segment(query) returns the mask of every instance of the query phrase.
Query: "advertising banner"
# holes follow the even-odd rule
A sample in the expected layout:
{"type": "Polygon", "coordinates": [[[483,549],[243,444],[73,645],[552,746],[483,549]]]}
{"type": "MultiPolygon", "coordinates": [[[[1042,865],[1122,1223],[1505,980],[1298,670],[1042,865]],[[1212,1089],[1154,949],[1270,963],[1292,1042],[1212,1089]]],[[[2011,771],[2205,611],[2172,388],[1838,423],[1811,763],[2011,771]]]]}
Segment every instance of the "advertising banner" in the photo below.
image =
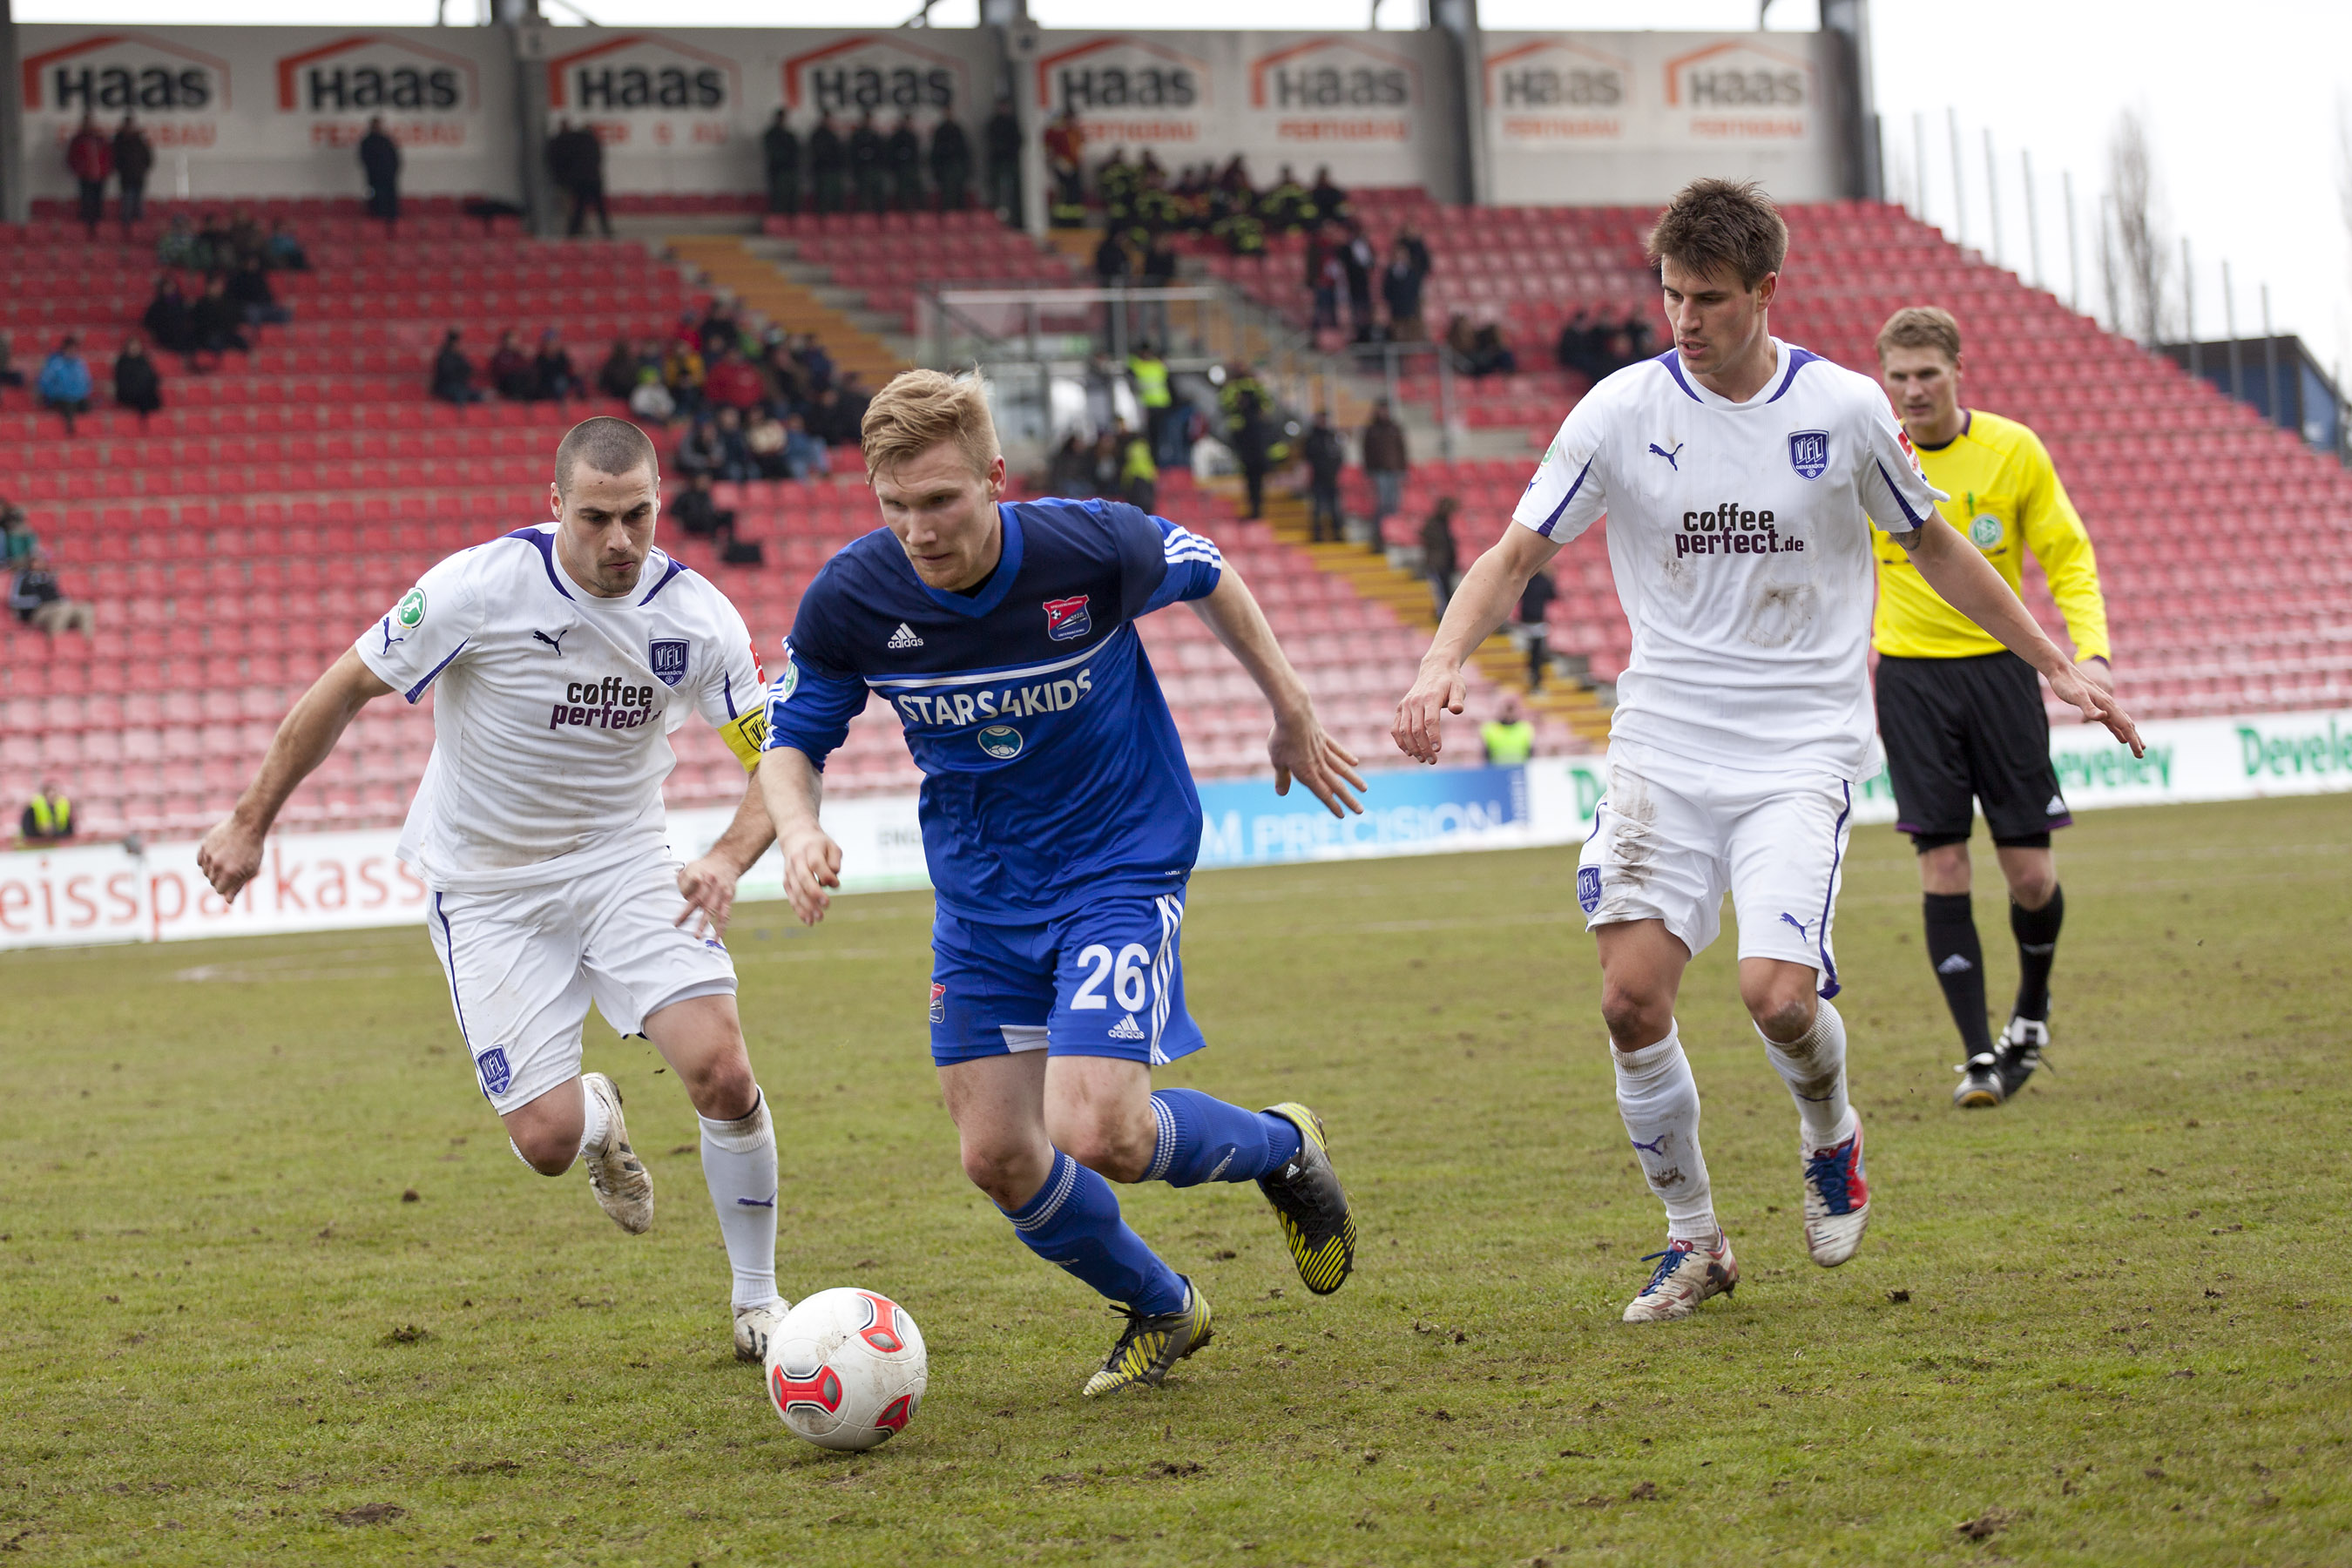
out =
{"type": "Polygon", "coordinates": [[[1488,34],[1481,74],[1485,132],[1494,201],[1505,204],[1626,204],[1657,202],[1689,180],[1703,175],[1759,179],[1779,201],[1827,201],[1840,195],[1835,128],[1826,110],[1828,58],[1819,36],[1805,34],[1488,34]]]}
{"type": "MultiPolygon", "coordinates": [[[[231,905],[212,894],[195,866],[195,843],[153,845],[136,854],[111,843],[0,856],[0,950],[139,941],[168,941],[404,924],[423,920],[427,890],[395,858],[396,831],[275,835],[258,877],[231,905]]],[[[1521,768],[1411,769],[1369,774],[1363,816],[1337,820],[1300,790],[1278,797],[1268,780],[1212,782],[1199,786],[1204,817],[1199,866],[1213,868],[1578,843],[1588,835],[1607,780],[1603,758],[1540,758],[1521,768]]],[[[2063,794],[2072,810],[2352,791],[2352,709],[2223,719],[2159,721],[2142,726],[2147,755],[2137,760],[2091,727],[2061,729],[2051,741],[2063,794]]],[[[822,818],[843,849],[843,893],[928,887],[914,795],[828,801],[822,818]]],[[[731,807],[671,813],[670,845],[681,860],[703,854],[730,824],[731,807]]],[[[1895,818],[1892,792],[1883,773],[1857,791],[1856,824],[1889,824],[1895,818]]],[[[773,848],[739,883],[740,900],[781,898],[782,861],[773,848]]]]}

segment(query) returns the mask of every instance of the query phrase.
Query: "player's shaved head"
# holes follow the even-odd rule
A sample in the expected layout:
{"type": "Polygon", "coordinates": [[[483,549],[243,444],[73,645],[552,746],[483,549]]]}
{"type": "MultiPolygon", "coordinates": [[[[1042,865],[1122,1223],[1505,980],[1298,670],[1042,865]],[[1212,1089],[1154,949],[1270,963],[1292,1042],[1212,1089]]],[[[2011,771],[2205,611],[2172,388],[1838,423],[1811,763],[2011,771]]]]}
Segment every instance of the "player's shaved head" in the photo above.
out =
{"type": "Polygon", "coordinates": [[[1683,187],[1662,212],[1646,242],[1646,252],[1653,264],[1670,260],[1696,276],[1737,276],[1743,289],[1752,290],[1783,266],[1788,244],[1787,228],[1775,205],[1756,183],[1703,177],[1683,187]]]}
{"type": "Polygon", "coordinates": [[[636,425],[614,416],[594,416],[573,426],[561,441],[556,455],[554,482],[559,492],[569,495],[576,469],[583,464],[594,471],[623,478],[644,467],[658,483],[657,452],[652,440],[636,425]]]}

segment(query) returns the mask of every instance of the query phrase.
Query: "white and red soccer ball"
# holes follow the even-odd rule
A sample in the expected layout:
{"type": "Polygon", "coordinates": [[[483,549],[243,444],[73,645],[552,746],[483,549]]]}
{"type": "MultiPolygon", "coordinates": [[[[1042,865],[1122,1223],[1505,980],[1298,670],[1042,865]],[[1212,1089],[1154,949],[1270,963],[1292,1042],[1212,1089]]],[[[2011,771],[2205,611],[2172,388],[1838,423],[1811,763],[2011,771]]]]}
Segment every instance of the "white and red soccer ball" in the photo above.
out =
{"type": "Polygon", "coordinates": [[[910,1314],[887,1297],[864,1289],[839,1288],[819,1291],[793,1306],[772,1334],[764,1368],[767,1392],[783,1424],[798,1436],[826,1448],[856,1451],[877,1447],[904,1428],[916,1414],[927,1384],[928,1366],[924,1341],[910,1314]]]}

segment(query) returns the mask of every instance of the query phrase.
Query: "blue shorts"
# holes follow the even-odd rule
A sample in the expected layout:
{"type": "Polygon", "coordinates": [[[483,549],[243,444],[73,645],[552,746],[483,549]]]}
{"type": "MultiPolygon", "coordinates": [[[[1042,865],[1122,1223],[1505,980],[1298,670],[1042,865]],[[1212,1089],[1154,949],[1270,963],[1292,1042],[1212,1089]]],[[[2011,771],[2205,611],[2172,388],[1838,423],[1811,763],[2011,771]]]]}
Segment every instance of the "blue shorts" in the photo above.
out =
{"type": "Polygon", "coordinates": [[[1163,1064],[1201,1048],[1206,1042],[1184,1006],[1180,946],[1184,895],[1180,891],[1157,897],[1108,897],[1042,924],[1005,925],[971,922],[940,909],[934,917],[934,963],[929,1006],[932,1055],[937,1066],[1029,1050],[1163,1064]]]}

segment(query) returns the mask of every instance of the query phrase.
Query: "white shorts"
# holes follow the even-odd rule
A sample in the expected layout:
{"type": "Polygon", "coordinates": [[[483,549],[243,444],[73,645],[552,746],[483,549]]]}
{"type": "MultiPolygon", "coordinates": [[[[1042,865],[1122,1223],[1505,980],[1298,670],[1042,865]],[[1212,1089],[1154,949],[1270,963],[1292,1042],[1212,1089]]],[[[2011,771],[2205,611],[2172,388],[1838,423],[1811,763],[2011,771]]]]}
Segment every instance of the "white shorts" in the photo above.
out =
{"type": "Polygon", "coordinates": [[[646,1016],[676,1002],[737,991],[731,959],[720,942],[673,923],[685,907],[674,866],[646,858],[550,885],[496,893],[435,892],[427,908],[427,928],[450,984],[454,1008],[483,1093],[501,1116],[579,1075],[583,1026],[590,1002],[623,1037],[639,1032],[646,1016]]]}
{"type": "Polygon", "coordinates": [[[1594,828],[1581,853],[1576,889],[1588,928],[1655,918],[1696,956],[1718,935],[1721,901],[1730,892],[1739,932],[1739,956],[1768,958],[1814,967],[1825,999],[1840,990],[1832,942],[1834,904],[1852,821],[1852,783],[1824,774],[1769,774],[1704,764],[1631,742],[1612,742],[1609,752],[1609,789],[1597,806],[1594,828]]]}

